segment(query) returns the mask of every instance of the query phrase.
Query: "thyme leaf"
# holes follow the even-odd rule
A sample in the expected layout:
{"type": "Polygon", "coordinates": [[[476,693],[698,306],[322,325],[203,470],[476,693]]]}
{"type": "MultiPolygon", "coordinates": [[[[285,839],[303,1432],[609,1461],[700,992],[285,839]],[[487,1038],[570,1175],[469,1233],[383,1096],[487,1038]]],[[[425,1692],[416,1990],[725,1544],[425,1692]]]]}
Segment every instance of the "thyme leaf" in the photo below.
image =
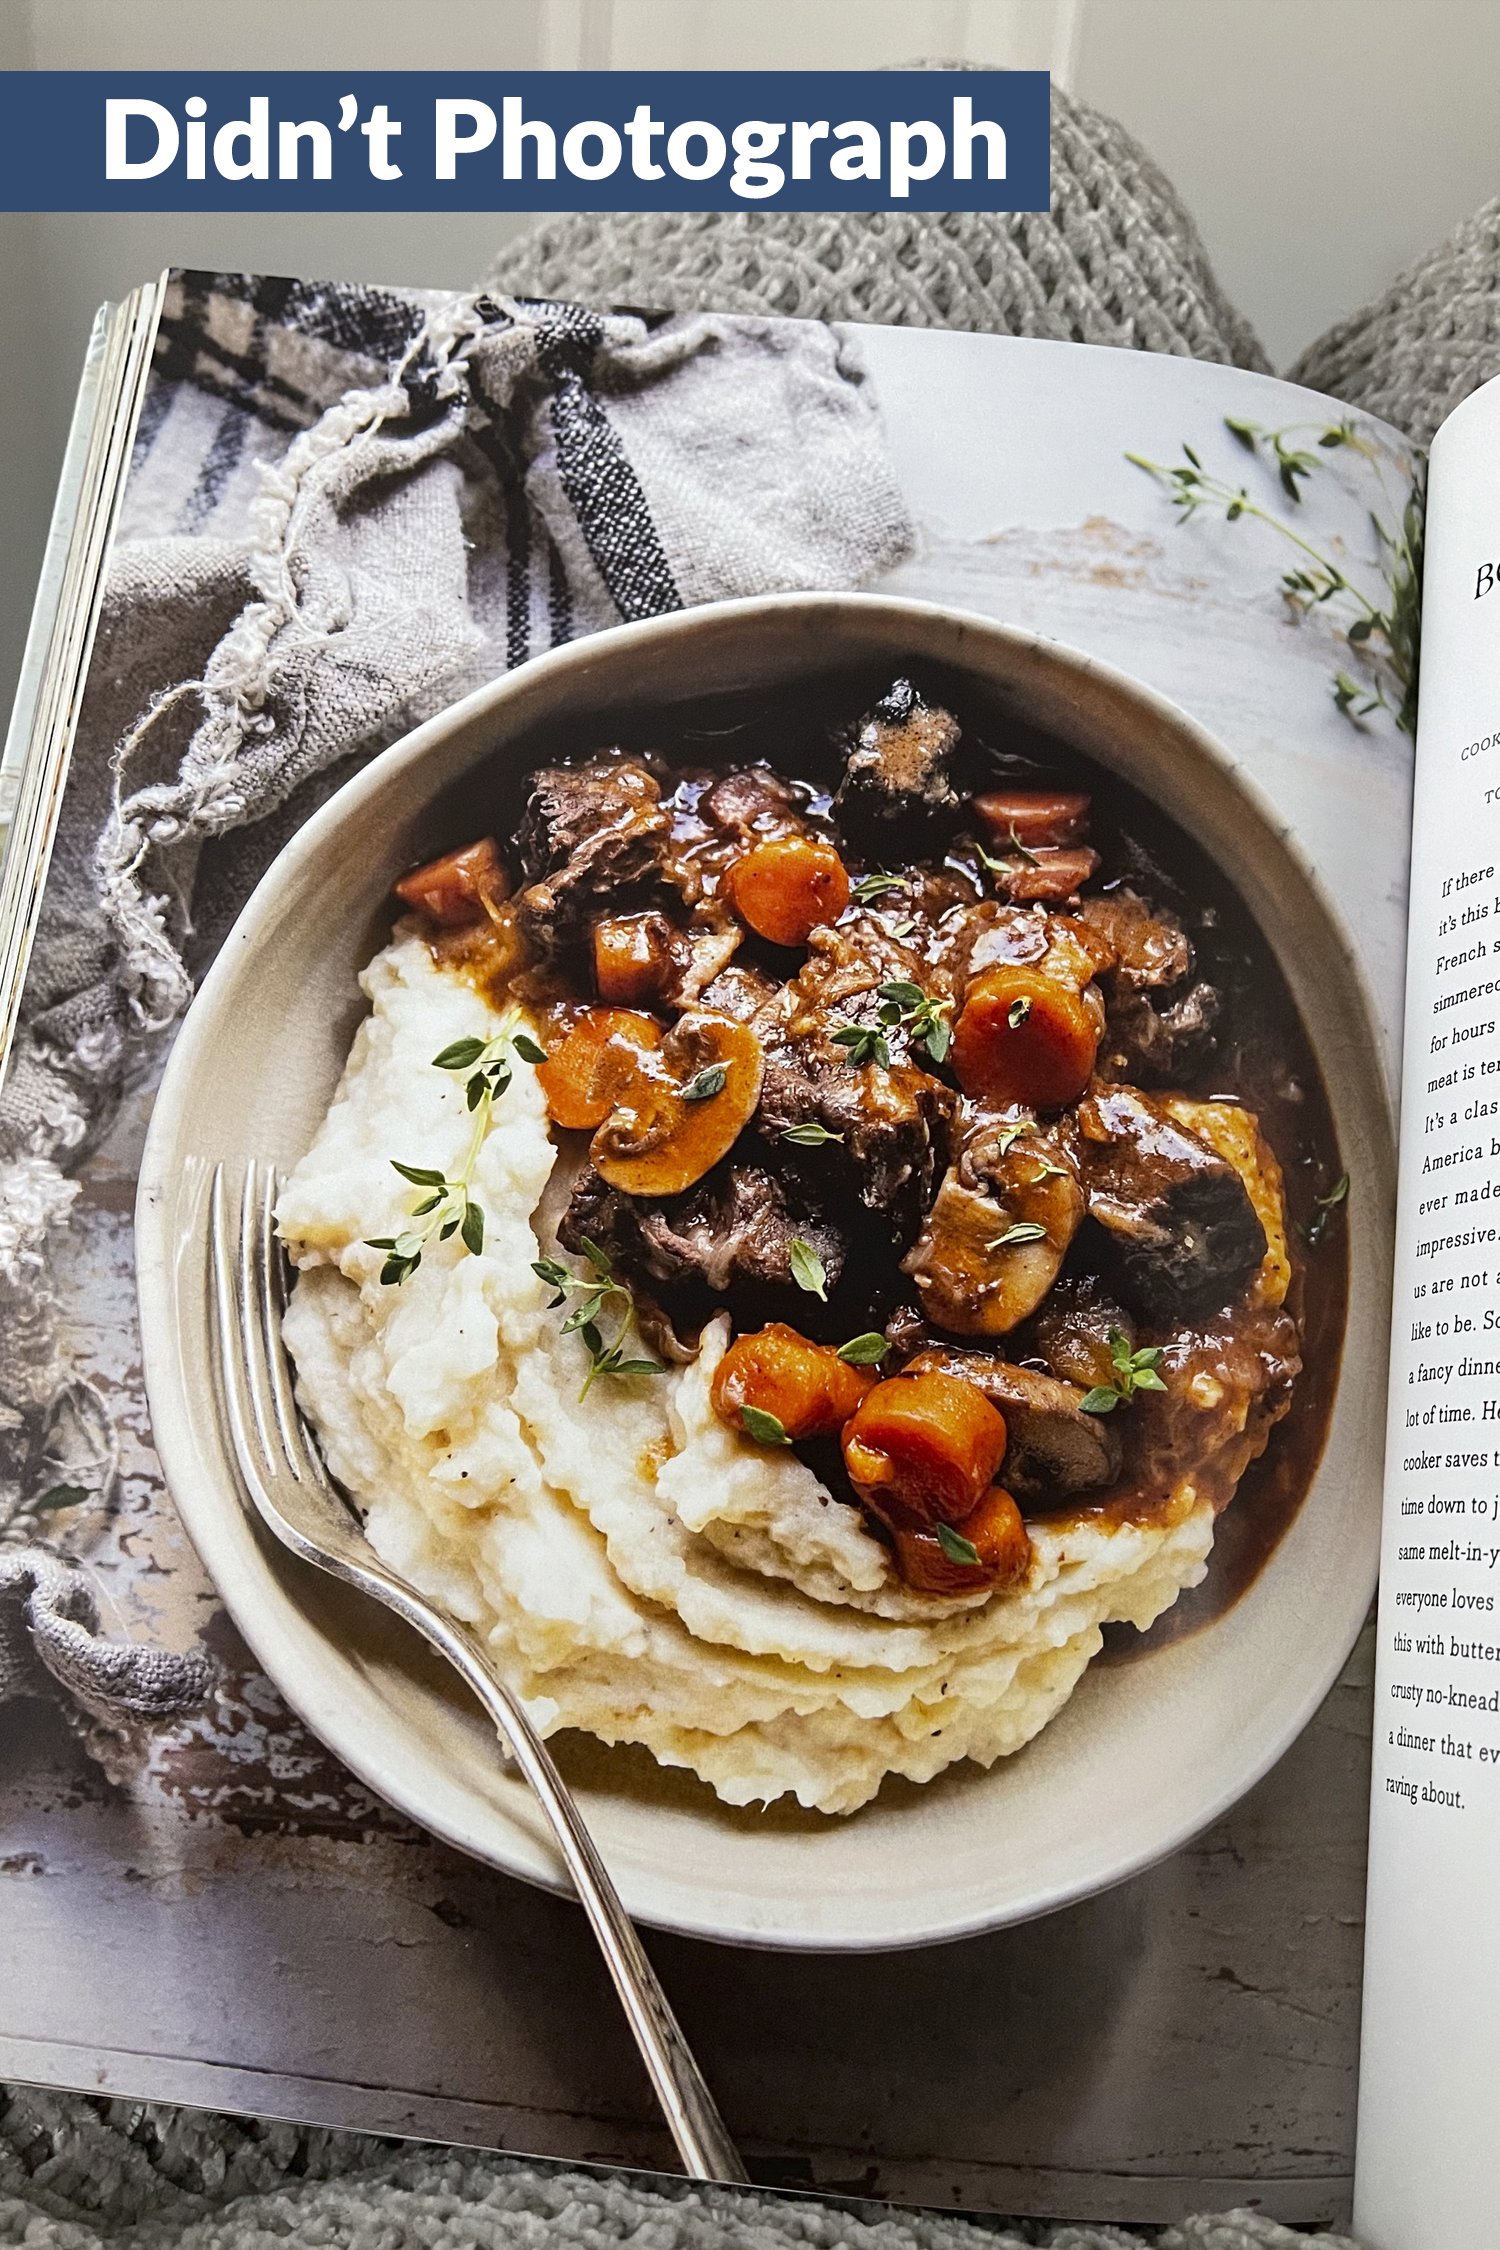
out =
{"type": "Polygon", "coordinates": [[[775,1414],[752,1405],[741,1405],[740,1414],[742,1425],[748,1435],[757,1443],[770,1446],[789,1446],[791,1441],[783,1423],[775,1414]]]}
{"type": "Polygon", "coordinates": [[[1303,1229],[1305,1244],[1314,1249],[1324,1237],[1332,1221],[1334,1213],[1346,1202],[1350,1187],[1350,1177],[1347,1172],[1341,1175],[1327,1195],[1315,1198],[1317,1216],[1303,1229]]]}
{"type": "Polygon", "coordinates": [[[850,1366],[866,1366],[879,1364],[890,1350],[889,1341],[882,1333],[870,1331],[852,1338],[838,1348],[837,1357],[850,1366]]]}
{"type": "Polygon", "coordinates": [[[884,981],[878,988],[880,1021],[890,1029],[903,1029],[912,1045],[923,1047],[934,1064],[944,1062],[951,1043],[951,1027],[947,1019],[952,1002],[931,999],[913,980],[893,979],[884,981]]]}
{"type": "Polygon", "coordinates": [[[788,1261],[792,1276],[798,1287],[826,1302],[827,1298],[827,1276],[824,1262],[811,1244],[801,1237],[793,1237],[788,1247],[788,1261]]]}
{"type": "Polygon", "coordinates": [[[1108,1331],[1109,1351],[1114,1372],[1112,1381],[1091,1388],[1080,1403],[1080,1410],[1093,1414],[1108,1414],[1131,1404],[1140,1391],[1164,1392],[1168,1386],[1158,1370],[1164,1347],[1144,1347],[1133,1350],[1127,1337],[1116,1327],[1108,1331]]]}
{"type": "Polygon", "coordinates": [[[844,1137],[842,1133],[831,1131],[815,1121],[810,1121],[783,1128],[779,1136],[781,1140],[796,1146],[811,1147],[832,1143],[842,1144],[844,1137]]]}
{"type": "Polygon", "coordinates": [[[832,1042],[846,1049],[846,1060],[852,1068],[872,1061],[884,1068],[890,1068],[892,1058],[889,1043],[883,1031],[851,1023],[842,1025],[831,1033],[832,1042]]]}
{"type": "Polygon", "coordinates": [[[939,1521],[935,1527],[936,1535],[944,1555],[949,1561],[960,1565],[977,1566],[981,1559],[975,1545],[945,1522],[939,1521]]]}
{"type": "Polygon", "coordinates": [[[1016,1222],[1006,1228],[1004,1232],[987,1245],[991,1251],[1046,1239],[1047,1228],[1034,1222],[1016,1222]]]}
{"type": "Polygon", "coordinates": [[[578,1397],[585,1398],[599,1376],[619,1378],[666,1372],[661,1363],[648,1357],[625,1357],[625,1343],[635,1317],[634,1301],[629,1288],[615,1277],[612,1259],[592,1239],[581,1238],[580,1249],[589,1271],[581,1276],[554,1257],[533,1261],[531,1270],[555,1292],[548,1309],[559,1310],[571,1295],[578,1299],[561,1323],[562,1334],[578,1334],[589,1354],[589,1367],[578,1397]],[[614,1335],[606,1341],[599,1322],[619,1315],[614,1335]]]}
{"type": "Polygon", "coordinates": [[[883,871],[876,871],[857,879],[851,887],[851,898],[861,904],[870,904],[889,894],[900,894],[908,889],[908,879],[883,871]]]}
{"type": "Polygon", "coordinates": [[[704,1066],[681,1088],[680,1099],[688,1103],[696,1103],[713,1098],[723,1091],[728,1075],[728,1065],[722,1062],[704,1066]]]}

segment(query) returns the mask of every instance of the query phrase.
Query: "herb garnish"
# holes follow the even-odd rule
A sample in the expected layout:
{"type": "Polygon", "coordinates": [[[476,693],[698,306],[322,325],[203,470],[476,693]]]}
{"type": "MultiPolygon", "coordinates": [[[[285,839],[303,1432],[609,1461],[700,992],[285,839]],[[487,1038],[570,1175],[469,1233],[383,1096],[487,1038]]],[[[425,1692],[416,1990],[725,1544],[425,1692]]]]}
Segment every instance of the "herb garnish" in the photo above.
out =
{"type": "Polygon", "coordinates": [[[977,1549],[973,1544],[945,1522],[939,1521],[935,1526],[936,1535],[943,1553],[948,1560],[956,1564],[972,1566],[978,1565],[981,1559],[977,1549]]]}
{"type": "Polygon", "coordinates": [[[679,1098],[685,1103],[697,1103],[714,1097],[722,1092],[727,1081],[728,1066],[722,1062],[704,1066],[681,1089],[679,1098]]]}
{"type": "Polygon", "coordinates": [[[830,1143],[842,1144],[844,1137],[842,1133],[831,1131],[815,1121],[810,1121],[783,1128],[779,1136],[782,1141],[798,1146],[812,1147],[830,1143]]]}
{"type": "Polygon", "coordinates": [[[827,1298],[827,1274],[823,1261],[811,1244],[801,1237],[793,1237],[788,1247],[788,1261],[792,1276],[798,1287],[826,1302],[827,1298]]]}
{"type": "Polygon", "coordinates": [[[889,1341],[881,1332],[864,1332],[838,1347],[837,1357],[850,1366],[877,1365],[890,1351],[889,1341]]]}
{"type": "Polygon", "coordinates": [[[858,878],[851,887],[850,898],[861,904],[871,904],[887,894],[904,892],[908,887],[908,879],[882,871],[877,871],[858,878]]]}
{"type": "Polygon", "coordinates": [[[789,1446],[791,1441],[784,1425],[776,1415],[766,1410],[747,1404],[740,1407],[740,1418],[746,1433],[757,1443],[774,1446],[789,1446]]]}
{"type": "Polygon", "coordinates": [[[1081,1411],[1096,1414],[1106,1414],[1133,1403],[1136,1394],[1141,1391],[1164,1392],[1168,1386],[1158,1371],[1163,1347],[1148,1347],[1132,1350],[1129,1340],[1118,1328],[1110,1328],[1108,1336],[1110,1355],[1115,1372],[1113,1382],[1091,1388],[1080,1403],[1081,1411]]]}
{"type": "Polygon", "coordinates": [[[1309,1248],[1316,1247],[1323,1238],[1331,1222],[1334,1212],[1347,1201],[1350,1185],[1350,1176],[1344,1172],[1327,1195],[1315,1199],[1317,1215],[1304,1230],[1304,1239],[1309,1248]]]}
{"type": "Polygon", "coordinates": [[[433,1058],[433,1066],[448,1072],[469,1072],[465,1090],[467,1108],[474,1117],[474,1126],[461,1168],[451,1180],[441,1170],[391,1161],[393,1169],[413,1186],[427,1191],[408,1215],[413,1222],[396,1237],[365,1238],[365,1245],[385,1252],[379,1279],[383,1286],[401,1286],[421,1264],[424,1250],[432,1240],[447,1241],[457,1232],[470,1254],[479,1255],[484,1245],[485,1215],[470,1191],[473,1174],[490,1123],[493,1105],[512,1083],[514,1054],[535,1065],[546,1061],[544,1050],[509,1018],[495,1036],[487,1041],[471,1036],[455,1041],[433,1058]]]}
{"type": "Polygon", "coordinates": [[[1007,1012],[1007,1025],[1013,1030],[1018,1030],[1028,1019],[1032,1011],[1033,1001],[1025,995],[1014,1000],[1007,1012]]]}
{"type": "Polygon", "coordinates": [[[1001,1156],[1007,1153],[1018,1138],[1035,1130],[1034,1120],[1026,1119],[1021,1121],[1009,1123],[1002,1127],[997,1134],[997,1151],[1001,1156]]]}
{"type": "Polygon", "coordinates": [[[1402,732],[1414,734],[1417,704],[1423,540],[1422,487],[1406,461],[1400,463],[1407,491],[1392,495],[1380,466],[1384,447],[1349,418],[1327,425],[1313,422],[1272,430],[1242,418],[1225,417],[1224,426],[1238,445],[1273,468],[1285,499],[1300,507],[1303,487],[1321,465],[1315,453],[1292,441],[1299,432],[1316,432],[1316,448],[1323,454],[1347,448],[1372,468],[1391,523],[1372,510],[1369,518],[1378,545],[1379,593],[1373,598],[1281,516],[1254,500],[1248,490],[1207,471],[1197,453],[1184,443],[1182,464],[1167,466],[1133,453],[1125,457],[1164,486],[1183,524],[1204,507],[1220,510],[1228,523],[1248,516],[1272,528],[1297,549],[1305,561],[1282,574],[1280,591],[1298,614],[1334,602],[1349,620],[1344,629],[1347,642],[1366,660],[1371,674],[1363,686],[1341,670],[1332,675],[1335,707],[1356,723],[1384,708],[1402,732]]]}
{"type": "Polygon", "coordinates": [[[665,1373],[665,1367],[653,1358],[626,1359],[623,1346],[634,1316],[634,1301],[628,1288],[615,1278],[612,1259],[594,1242],[584,1237],[580,1245],[590,1272],[581,1277],[554,1258],[533,1261],[532,1271],[556,1292],[547,1309],[558,1310],[575,1293],[579,1300],[561,1325],[562,1334],[578,1333],[590,1354],[590,1366],[578,1397],[585,1398],[598,1376],[623,1377],[665,1373]],[[619,1326],[608,1343],[600,1331],[599,1320],[613,1302],[619,1310],[619,1326]]]}
{"type": "Polygon", "coordinates": [[[845,1048],[847,1062],[852,1068],[872,1061],[888,1069],[891,1064],[891,1049],[883,1031],[850,1023],[841,1026],[830,1034],[832,1042],[845,1048]]]}
{"type": "Polygon", "coordinates": [[[1045,1239],[1048,1231],[1044,1226],[1033,1222],[1017,1222],[1009,1226],[1001,1235],[990,1242],[987,1247],[992,1250],[1024,1244],[1045,1239]]]}
{"type": "Polygon", "coordinates": [[[880,1000],[879,1016],[882,1024],[890,1028],[903,1028],[913,1046],[922,1046],[934,1063],[943,1063],[951,1043],[951,1028],[947,1020],[952,1002],[934,1000],[925,994],[920,986],[909,980],[897,979],[884,981],[878,988],[880,1000]]]}
{"type": "Polygon", "coordinates": [[[1013,820],[1009,826],[1007,841],[1014,859],[995,857],[976,841],[975,850],[983,865],[992,873],[999,875],[1014,875],[1017,871],[1015,861],[1019,861],[1022,866],[1036,867],[1041,864],[1039,856],[1020,839],[1013,820]]]}
{"type": "Polygon", "coordinates": [[[433,1067],[452,1072],[470,1071],[466,1086],[466,1106],[473,1113],[487,1097],[491,1104],[506,1091],[513,1077],[513,1053],[534,1065],[546,1063],[546,1053],[528,1034],[508,1024],[488,1042],[472,1036],[455,1041],[433,1058],[433,1067]]]}

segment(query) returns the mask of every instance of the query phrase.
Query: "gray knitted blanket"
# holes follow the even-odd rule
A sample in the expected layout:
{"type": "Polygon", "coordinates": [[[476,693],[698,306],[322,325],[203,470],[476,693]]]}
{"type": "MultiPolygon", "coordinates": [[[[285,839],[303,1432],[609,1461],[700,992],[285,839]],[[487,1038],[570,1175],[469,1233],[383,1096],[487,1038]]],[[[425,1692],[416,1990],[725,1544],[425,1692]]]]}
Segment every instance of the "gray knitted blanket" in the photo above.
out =
{"type": "MultiPolygon", "coordinates": [[[[858,2250],[1139,2250],[1140,2235],[1110,2226],[972,2222],[942,2215],[701,2186],[617,2172],[593,2172],[481,2154],[382,2143],[290,2126],[12,2088],[0,2115],[0,2242],[37,2250],[265,2250],[294,2241],[329,2250],[540,2250],[543,2244],[582,2250],[858,2250]]],[[[1157,2235],[1157,2250],[1357,2250],[1342,2235],[1302,2235],[1248,2211],[1188,2220],[1157,2235]]]]}

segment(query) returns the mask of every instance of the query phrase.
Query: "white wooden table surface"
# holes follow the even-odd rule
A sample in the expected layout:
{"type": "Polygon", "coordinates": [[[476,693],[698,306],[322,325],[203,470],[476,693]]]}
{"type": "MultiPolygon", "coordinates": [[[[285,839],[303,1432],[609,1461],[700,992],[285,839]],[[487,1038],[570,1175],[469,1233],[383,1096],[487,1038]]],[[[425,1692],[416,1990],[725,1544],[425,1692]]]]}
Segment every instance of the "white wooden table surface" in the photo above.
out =
{"type": "MultiPolygon", "coordinates": [[[[105,1779],[46,1704],[0,1730],[0,2075],[545,2153],[670,2168],[671,2153],[581,1919],[573,1908],[460,1858],[389,1814],[311,1741],[246,1655],[177,1525],[151,1449],[136,1349],[130,1212],[148,1092],[140,1092],[89,1165],[64,1275],[74,1349],[117,1413],[125,1451],[121,1501],[90,1557],[118,1624],[181,1647],[202,1640],[224,1664],[224,1702],[105,1779]]],[[[1249,2199],[1285,2219],[1335,2219],[1347,2210],[1357,2030],[1371,1680],[1363,1642],[1318,1717],[1274,1773],[1196,1844],[1121,1889],[1027,1927],[945,1948],[867,1959],[772,1956],[653,1936],[650,1946],[757,2176],[771,2182],[975,2209],[1163,2220],[1192,2208],[1249,2199]]],[[[1294,819],[1355,929],[1393,1025],[1398,1001],[1407,745],[1387,727],[1359,736],[1332,709],[1326,682],[1341,656],[1325,619],[1294,627],[1274,589],[1282,558],[1250,525],[1177,527],[1156,488],[1122,460],[1127,445],[1171,459],[1184,439],[1214,443],[1224,411],[1287,422],[1295,411],[1258,377],[1216,377],[1184,362],[878,331],[864,342],[922,539],[891,587],[987,612],[1089,647],[1173,694],[1246,758],[1294,819]]],[[[1364,523],[1354,486],[1333,511],[1354,552],[1364,523]]]]}

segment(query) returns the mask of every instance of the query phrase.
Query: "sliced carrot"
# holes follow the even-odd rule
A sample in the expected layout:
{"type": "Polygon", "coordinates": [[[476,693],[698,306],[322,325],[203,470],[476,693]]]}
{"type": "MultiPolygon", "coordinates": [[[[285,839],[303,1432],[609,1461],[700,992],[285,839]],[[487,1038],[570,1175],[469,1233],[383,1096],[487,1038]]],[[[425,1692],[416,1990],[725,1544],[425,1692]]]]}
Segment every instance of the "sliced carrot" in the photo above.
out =
{"type": "Polygon", "coordinates": [[[567,1129],[593,1131],[610,1116],[622,1087],[634,1072],[641,1052],[659,1047],[663,1030],[650,1016],[622,1009],[600,1008],[585,1011],[561,1040],[552,1045],[547,1062],[536,1070],[553,1122],[567,1129]]]}
{"type": "Polygon", "coordinates": [[[972,1097],[1041,1110],[1061,1108],[1081,1095],[1093,1069],[1101,1027],[1098,1013],[1083,995],[1028,965],[1003,965],[985,973],[971,986],[954,1030],[952,1062],[962,1088],[972,1097]]]}
{"type": "Polygon", "coordinates": [[[959,1527],[951,1527],[947,1546],[935,1530],[912,1531],[897,1529],[892,1533],[900,1576],[912,1589],[932,1594],[957,1596],[988,1587],[1011,1586],[1025,1577],[1031,1562],[1031,1541],[1016,1501],[1002,1486],[993,1485],[959,1527]],[[953,1532],[976,1553],[971,1562],[956,1547],[953,1532]]]}
{"type": "Polygon", "coordinates": [[[850,902],[849,878],[838,854],[831,845],[803,835],[790,835],[763,840],[731,863],[727,878],[728,897],[736,915],[755,933],[780,947],[804,946],[813,928],[836,920],[850,902]]]}
{"type": "Polygon", "coordinates": [[[492,908],[508,896],[509,882],[494,838],[486,837],[411,870],[394,885],[395,894],[405,904],[422,913],[441,928],[458,928],[483,922],[492,908]]]}
{"type": "Polygon", "coordinates": [[[891,1377],[874,1385],[843,1431],[843,1456],[851,1480],[874,1511],[898,1528],[921,1529],[943,1522],[957,1527],[978,1504],[994,1478],[1004,1454],[1007,1436],[1004,1418],[976,1386],[957,1376],[932,1373],[891,1377]]]}
{"type": "Polygon", "coordinates": [[[1077,845],[1086,838],[1091,798],[1084,792],[1003,788],[977,795],[972,802],[972,811],[995,849],[1077,845]]]}
{"type": "Polygon", "coordinates": [[[817,1344],[785,1324],[773,1322],[762,1330],[737,1337],[714,1373],[712,1401],[719,1416],[737,1430],[745,1427],[743,1409],[747,1407],[775,1418],[791,1441],[839,1432],[876,1380],[870,1370],[846,1364],[833,1347],[817,1344]]]}
{"type": "Polygon", "coordinates": [[[1040,846],[1016,858],[999,871],[993,871],[996,889],[1013,904],[1058,903],[1073,897],[1100,866],[1099,854],[1087,846],[1050,847],[1040,846]]]}

